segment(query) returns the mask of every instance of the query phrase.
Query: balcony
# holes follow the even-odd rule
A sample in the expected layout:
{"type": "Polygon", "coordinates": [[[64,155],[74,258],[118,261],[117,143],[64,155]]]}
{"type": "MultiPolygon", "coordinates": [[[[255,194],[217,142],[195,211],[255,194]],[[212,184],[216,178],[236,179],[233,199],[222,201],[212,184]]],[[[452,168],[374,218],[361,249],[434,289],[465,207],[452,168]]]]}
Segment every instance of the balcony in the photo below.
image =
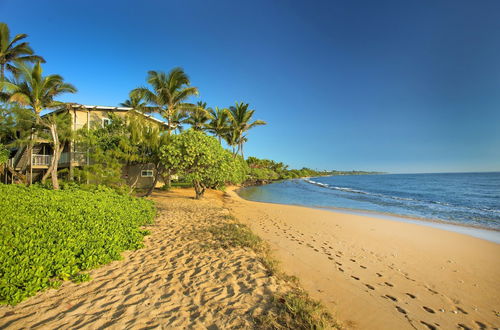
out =
{"type": "Polygon", "coordinates": [[[32,155],[32,165],[35,166],[41,167],[45,166],[49,166],[51,161],[51,155],[45,155],[36,154],[32,155]]]}

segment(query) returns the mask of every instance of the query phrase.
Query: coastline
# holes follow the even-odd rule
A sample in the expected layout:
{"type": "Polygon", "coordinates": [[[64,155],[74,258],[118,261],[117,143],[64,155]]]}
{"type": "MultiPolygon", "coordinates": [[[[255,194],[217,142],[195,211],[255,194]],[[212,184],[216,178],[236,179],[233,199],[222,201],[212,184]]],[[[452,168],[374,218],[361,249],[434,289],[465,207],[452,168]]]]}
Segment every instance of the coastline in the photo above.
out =
{"type": "MultiPolygon", "coordinates": [[[[231,190],[235,192],[239,198],[249,201],[270,204],[295,206],[323,210],[340,213],[379,218],[394,221],[398,221],[416,224],[468,235],[477,238],[500,244],[500,229],[484,226],[472,224],[447,221],[448,220],[419,217],[401,214],[377,211],[330,206],[309,205],[280,203],[264,201],[254,201],[246,199],[239,194],[238,191],[249,187],[257,187],[261,185],[248,185],[250,186],[235,187],[231,187],[231,190]]],[[[303,177],[305,178],[291,179],[292,180],[308,179],[310,177],[303,177]]],[[[272,184],[272,182],[266,184],[272,184]]]]}
{"type": "Polygon", "coordinates": [[[499,326],[500,299],[495,294],[500,291],[500,264],[498,260],[500,245],[492,242],[467,235],[407,221],[396,221],[370,216],[299,206],[248,201],[239,196],[233,187],[227,190],[230,207],[240,220],[247,224],[260,236],[269,242],[286,272],[298,277],[312,296],[323,301],[340,320],[350,328],[369,329],[385,329],[389,328],[410,329],[455,328],[463,325],[472,328],[481,327],[481,323],[493,328],[499,326]]]}

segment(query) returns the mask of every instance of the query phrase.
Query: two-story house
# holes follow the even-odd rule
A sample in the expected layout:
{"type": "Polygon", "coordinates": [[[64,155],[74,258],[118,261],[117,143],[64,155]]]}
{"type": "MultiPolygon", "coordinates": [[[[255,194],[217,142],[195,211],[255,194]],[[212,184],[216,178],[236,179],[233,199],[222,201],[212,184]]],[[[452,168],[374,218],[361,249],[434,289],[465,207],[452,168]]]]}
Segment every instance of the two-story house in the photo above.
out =
{"type": "MultiPolygon", "coordinates": [[[[166,128],[168,123],[128,107],[94,106],[86,105],[72,104],[70,110],[62,109],[57,111],[68,111],[71,117],[72,127],[75,131],[86,127],[88,129],[100,126],[104,126],[110,123],[110,113],[120,116],[124,116],[129,112],[134,111],[150,120],[153,124],[166,128]]],[[[12,157],[8,160],[8,165],[12,168],[24,174],[29,182],[34,182],[39,181],[48,169],[51,162],[52,152],[50,141],[37,139],[30,156],[26,147],[21,147],[13,151],[12,157]],[[32,164],[30,169],[29,162],[31,156],[32,164]]],[[[154,180],[155,171],[153,164],[128,164],[123,166],[122,177],[129,184],[139,188],[145,188],[150,187],[154,180]]],[[[71,174],[74,168],[81,167],[92,162],[91,157],[89,152],[72,141],[65,144],[58,165],[58,169],[67,169],[71,174]]],[[[0,182],[11,183],[16,181],[16,177],[8,171],[5,170],[0,182]]],[[[160,181],[159,185],[164,184],[160,181]]]]}

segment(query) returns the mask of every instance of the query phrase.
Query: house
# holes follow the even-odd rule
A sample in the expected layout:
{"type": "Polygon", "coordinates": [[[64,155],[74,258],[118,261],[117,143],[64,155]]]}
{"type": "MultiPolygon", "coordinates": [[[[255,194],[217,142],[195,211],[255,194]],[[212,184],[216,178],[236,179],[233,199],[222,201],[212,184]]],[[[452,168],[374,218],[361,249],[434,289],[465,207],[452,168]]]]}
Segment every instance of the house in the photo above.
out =
{"type": "MultiPolygon", "coordinates": [[[[71,117],[72,129],[75,131],[84,128],[88,129],[100,126],[104,127],[110,123],[110,113],[120,116],[124,116],[133,111],[145,117],[155,125],[161,126],[166,129],[168,123],[128,107],[93,106],[89,105],[71,104],[69,109],[56,110],[59,112],[67,111],[71,117]]],[[[38,138],[32,150],[32,154],[28,155],[27,148],[24,147],[14,150],[8,162],[8,166],[16,171],[26,175],[26,179],[30,182],[34,182],[39,181],[48,169],[51,162],[52,153],[52,149],[49,141],[38,138]],[[32,160],[31,168],[29,168],[29,156],[32,160]]],[[[74,168],[82,167],[92,162],[89,152],[85,148],[79,147],[73,140],[64,145],[59,162],[58,169],[66,169],[72,174],[74,168]]],[[[153,164],[126,164],[122,170],[122,177],[129,184],[138,188],[146,188],[151,186],[154,181],[155,171],[153,164]]],[[[16,181],[15,175],[8,171],[4,171],[3,177],[0,177],[0,182],[11,183],[16,181]]],[[[159,181],[159,185],[164,184],[159,181]]]]}

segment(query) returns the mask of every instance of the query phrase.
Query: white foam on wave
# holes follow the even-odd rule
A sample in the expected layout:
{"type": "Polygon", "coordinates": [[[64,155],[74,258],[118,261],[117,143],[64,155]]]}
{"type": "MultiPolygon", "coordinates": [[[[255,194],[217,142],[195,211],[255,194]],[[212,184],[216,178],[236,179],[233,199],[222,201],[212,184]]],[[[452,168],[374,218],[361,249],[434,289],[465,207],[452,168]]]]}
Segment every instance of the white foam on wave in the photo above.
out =
{"type": "Polygon", "coordinates": [[[464,209],[472,211],[481,212],[485,212],[500,213],[500,210],[495,209],[483,208],[473,208],[465,206],[459,205],[455,205],[444,202],[437,201],[423,200],[395,196],[376,193],[372,193],[360,190],[344,187],[333,186],[323,183],[319,182],[309,179],[303,179],[308,183],[326,188],[345,192],[361,194],[374,196],[383,198],[387,198],[397,200],[407,201],[419,203],[424,204],[437,204],[446,207],[450,207],[458,209],[464,209]]]}

